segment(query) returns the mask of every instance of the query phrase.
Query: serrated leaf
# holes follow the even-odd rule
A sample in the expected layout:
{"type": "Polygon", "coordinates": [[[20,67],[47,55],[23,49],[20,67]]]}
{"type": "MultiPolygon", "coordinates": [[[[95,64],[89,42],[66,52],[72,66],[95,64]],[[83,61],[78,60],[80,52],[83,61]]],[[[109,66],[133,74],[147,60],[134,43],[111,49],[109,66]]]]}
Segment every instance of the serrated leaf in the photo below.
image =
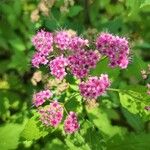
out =
{"type": "Polygon", "coordinates": [[[90,150],[89,146],[88,146],[86,142],[85,144],[85,141],[83,137],[78,133],[77,133],[73,136],[75,137],[71,137],[73,138],[67,137],[65,140],[66,144],[69,148],[71,150],[77,150],[75,149],[84,150],[90,150]]]}
{"type": "Polygon", "coordinates": [[[110,121],[106,113],[101,109],[97,107],[98,108],[90,109],[86,109],[88,113],[88,116],[91,122],[93,122],[96,127],[102,132],[108,136],[112,137],[113,136],[116,134],[118,134],[122,135],[124,132],[125,131],[121,128],[117,126],[112,126],[110,121]]]}
{"type": "Polygon", "coordinates": [[[120,100],[121,105],[125,108],[130,112],[134,114],[137,114],[146,119],[147,117],[147,120],[150,116],[150,113],[149,113],[143,108],[148,105],[149,105],[150,101],[148,100],[150,100],[149,96],[148,96],[145,94],[141,92],[137,92],[129,90],[125,91],[119,92],[120,100]]]}
{"type": "Polygon", "coordinates": [[[104,145],[103,144],[104,140],[102,136],[99,131],[95,128],[93,127],[92,123],[91,123],[88,121],[86,121],[82,126],[82,128],[80,130],[81,135],[84,137],[85,141],[85,144],[86,142],[89,146],[91,150],[102,150],[104,145]]]}
{"type": "Polygon", "coordinates": [[[144,124],[142,120],[139,115],[135,115],[129,112],[127,109],[123,108],[122,107],[122,111],[128,123],[132,126],[135,131],[140,132],[144,130],[144,124]]]}
{"type": "Polygon", "coordinates": [[[64,146],[64,143],[60,140],[57,138],[53,139],[52,141],[48,142],[44,148],[44,150],[49,150],[47,149],[52,150],[54,149],[55,150],[66,150],[67,148],[65,144],[64,146]]]}
{"type": "Polygon", "coordinates": [[[40,122],[36,119],[34,118],[36,117],[34,117],[30,119],[25,126],[24,130],[22,131],[21,136],[25,139],[29,141],[36,140],[47,135],[48,133],[48,131],[44,130],[43,126],[42,128],[40,122]]]}
{"type": "Polygon", "coordinates": [[[18,145],[19,141],[20,132],[22,131],[22,125],[16,124],[6,124],[8,125],[2,126],[0,128],[0,148],[1,150],[5,150],[16,149],[18,145]]]}

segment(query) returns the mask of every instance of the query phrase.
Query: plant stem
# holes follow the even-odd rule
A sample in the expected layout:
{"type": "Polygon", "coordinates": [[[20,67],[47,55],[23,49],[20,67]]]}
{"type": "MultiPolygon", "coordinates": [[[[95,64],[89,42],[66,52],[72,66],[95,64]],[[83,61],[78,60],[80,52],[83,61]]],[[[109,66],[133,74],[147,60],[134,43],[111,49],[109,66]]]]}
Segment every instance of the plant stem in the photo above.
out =
{"type": "Polygon", "coordinates": [[[69,114],[65,106],[63,105],[65,111],[68,116],[69,114]]]}
{"type": "Polygon", "coordinates": [[[109,88],[106,90],[111,91],[120,92],[122,90],[119,89],[109,88]]]}
{"type": "Polygon", "coordinates": [[[108,56],[103,56],[100,60],[100,61],[104,61],[107,57],[108,56]]]}

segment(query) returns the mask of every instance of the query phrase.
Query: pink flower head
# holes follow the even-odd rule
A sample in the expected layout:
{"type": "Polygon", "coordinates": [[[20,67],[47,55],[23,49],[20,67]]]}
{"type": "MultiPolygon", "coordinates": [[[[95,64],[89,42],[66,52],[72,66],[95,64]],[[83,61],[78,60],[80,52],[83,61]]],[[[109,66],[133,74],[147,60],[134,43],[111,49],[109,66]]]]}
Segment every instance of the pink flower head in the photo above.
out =
{"type": "Polygon", "coordinates": [[[37,53],[34,54],[32,58],[32,65],[37,68],[39,68],[39,65],[44,64],[42,65],[46,65],[48,63],[48,59],[44,56],[40,55],[41,54],[37,52],[37,53]]]}
{"type": "Polygon", "coordinates": [[[82,78],[88,75],[89,72],[91,68],[95,68],[97,63],[98,62],[100,58],[100,54],[99,54],[95,51],[90,50],[90,51],[81,50],[79,51],[74,54],[70,56],[69,55],[68,61],[69,59],[69,64],[72,74],[76,76],[78,78],[82,78]]]}
{"type": "Polygon", "coordinates": [[[107,74],[103,74],[99,77],[90,77],[88,81],[86,82],[81,82],[79,86],[80,92],[82,96],[88,99],[97,99],[97,97],[98,97],[104,93],[110,85],[110,81],[107,74]]]}
{"type": "Polygon", "coordinates": [[[58,57],[57,57],[51,61],[50,62],[49,66],[51,71],[51,74],[55,76],[55,77],[59,79],[63,79],[64,77],[65,75],[66,77],[67,72],[66,74],[65,68],[68,64],[68,59],[63,57],[64,56],[60,56],[58,57]]]}
{"type": "Polygon", "coordinates": [[[81,50],[83,47],[88,46],[89,42],[87,39],[84,39],[80,37],[76,36],[74,37],[72,37],[70,41],[69,48],[70,46],[70,50],[75,51],[75,52],[81,50]]]}
{"type": "Polygon", "coordinates": [[[77,116],[75,112],[70,112],[65,121],[64,122],[64,129],[66,133],[71,134],[75,132],[79,129],[79,124],[77,118],[77,116]]]}
{"type": "Polygon", "coordinates": [[[65,50],[69,48],[70,38],[71,38],[68,33],[69,32],[64,31],[60,31],[58,32],[57,32],[54,38],[54,43],[56,44],[56,48],[57,47],[61,50],[65,50]]]}
{"type": "Polygon", "coordinates": [[[123,69],[127,68],[129,61],[129,46],[128,41],[124,38],[118,37],[120,36],[115,36],[111,34],[107,33],[103,33],[97,38],[96,43],[97,49],[98,49],[100,53],[109,57],[110,61],[109,65],[112,67],[114,67],[118,66],[123,69]]]}
{"type": "Polygon", "coordinates": [[[43,108],[39,110],[40,116],[40,120],[41,118],[42,123],[48,126],[52,126],[54,127],[58,126],[58,124],[62,121],[63,115],[63,108],[59,102],[55,101],[51,103],[50,104],[48,107],[43,108]]]}
{"type": "Polygon", "coordinates": [[[49,53],[53,51],[53,45],[52,47],[53,41],[53,37],[52,33],[44,31],[45,30],[41,30],[38,32],[37,33],[32,39],[32,42],[36,49],[36,50],[41,54],[39,55],[48,56],[49,53]]]}
{"type": "Polygon", "coordinates": [[[33,104],[37,107],[41,105],[48,99],[53,96],[52,95],[52,94],[50,90],[44,90],[42,91],[41,91],[37,93],[36,92],[33,96],[33,104]]]}

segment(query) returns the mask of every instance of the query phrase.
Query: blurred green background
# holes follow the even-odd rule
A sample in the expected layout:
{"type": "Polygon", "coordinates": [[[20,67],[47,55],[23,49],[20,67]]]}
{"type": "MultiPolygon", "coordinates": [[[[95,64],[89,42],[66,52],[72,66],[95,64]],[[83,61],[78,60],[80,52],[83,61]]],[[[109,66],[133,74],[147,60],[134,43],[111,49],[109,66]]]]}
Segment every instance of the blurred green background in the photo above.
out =
{"type": "MultiPolygon", "coordinates": [[[[35,141],[24,141],[19,137],[26,122],[32,115],[32,95],[36,87],[32,84],[31,79],[35,70],[32,67],[30,62],[34,49],[31,42],[31,39],[38,29],[44,28],[49,31],[64,29],[71,29],[77,31],[79,35],[87,37],[93,41],[99,32],[105,31],[127,37],[129,40],[132,53],[131,58],[131,63],[127,70],[120,71],[119,69],[111,70],[107,67],[105,62],[97,67],[91,74],[96,75],[102,72],[108,72],[114,81],[113,86],[117,88],[126,88],[130,87],[136,89],[141,92],[145,90],[144,84],[141,77],[140,71],[145,68],[150,61],[150,0],[0,0],[0,125],[0,150],[11,149],[20,149],[51,150],[67,148],[62,146],[61,138],[57,133],[46,138],[35,141]]],[[[131,132],[139,133],[135,140],[137,144],[140,141],[147,141],[148,144],[150,137],[142,133],[150,131],[150,125],[148,119],[142,119],[137,115],[136,117],[121,107],[115,94],[110,94],[112,98],[111,102],[107,100],[103,101],[109,106],[114,108],[106,111],[112,124],[124,127],[131,132]]],[[[90,147],[94,150],[97,150],[105,148],[105,142],[101,141],[100,145],[104,145],[101,147],[90,147]]],[[[95,136],[95,143],[100,137],[94,131],[91,136],[95,136]]],[[[66,144],[72,149],[77,149],[81,146],[73,147],[70,142],[66,144]]],[[[122,145],[128,143],[134,137],[130,136],[128,141],[122,141],[122,145]]],[[[147,146],[142,150],[148,150],[150,149],[145,142],[142,146],[147,146]]],[[[113,144],[107,148],[112,150],[114,146],[113,144]]],[[[118,147],[113,150],[122,150],[123,148],[118,147]]],[[[132,143],[128,150],[133,150],[132,143]]],[[[116,137],[114,141],[121,143],[116,137]]],[[[88,149],[85,147],[81,147],[81,149],[88,149]]],[[[101,120],[102,121],[106,122],[109,120],[101,120]]],[[[136,150],[138,149],[138,145],[136,145],[136,150]]]]}

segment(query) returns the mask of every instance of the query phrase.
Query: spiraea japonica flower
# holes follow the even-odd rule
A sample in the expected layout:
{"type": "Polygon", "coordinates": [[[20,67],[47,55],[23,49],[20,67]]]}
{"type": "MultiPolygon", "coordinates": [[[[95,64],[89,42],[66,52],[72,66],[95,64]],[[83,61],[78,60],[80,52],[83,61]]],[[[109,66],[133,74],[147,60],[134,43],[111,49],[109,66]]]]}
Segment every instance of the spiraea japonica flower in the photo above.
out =
{"type": "Polygon", "coordinates": [[[33,96],[33,104],[37,107],[43,104],[47,99],[51,98],[53,94],[52,94],[50,90],[44,90],[42,91],[41,91],[37,93],[36,92],[33,96]]]}
{"type": "Polygon", "coordinates": [[[63,107],[59,102],[55,101],[54,101],[49,104],[51,105],[44,107],[46,108],[42,108],[39,110],[40,118],[40,119],[44,125],[45,124],[47,126],[51,126],[55,127],[59,125],[62,120],[63,116],[63,107]]]}
{"type": "Polygon", "coordinates": [[[52,33],[44,31],[45,30],[41,30],[32,38],[32,42],[35,47],[35,49],[38,51],[33,55],[32,59],[32,63],[33,67],[39,68],[39,65],[46,65],[48,62],[47,56],[53,51],[53,38],[52,33]]]}
{"type": "Polygon", "coordinates": [[[37,53],[34,54],[32,58],[32,63],[33,67],[39,68],[39,65],[43,65],[41,64],[46,65],[48,62],[48,58],[47,60],[46,56],[44,56],[37,52],[37,53]]]}
{"type": "Polygon", "coordinates": [[[75,132],[79,129],[79,124],[77,118],[77,116],[75,112],[70,112],[66,119],[65,118],[64,125],[64,131],[69,134],[71,134],[75,132]]]}
{"type": "Polygon", "coordinates": [[[39,53],[41,55],[47,56],[49,53],[53,51],[53,37],[52,33],[42,30],[38,31],[36,35],[32,38],[32,42],[36,49],[39,53]]]}
{"type": "Polygon", "coordinates": [[[96,51],[91,50],[87,51],[83,50],[81,50],[72,55],[68,57],[70,69],[71,69],[72,74],[78,78],[82,78],[88,75],[89,72],[91,68],[97,67],[96,66],[97,63],[100,59],[100,54],[96,51]]]}
{"type": "Polygon", "coordinates": [[[123,69],[127,68],[129,61],[129,44],[126,38],[122,38],[118,36],[115,36],[111,34],[107,33],[101,33],[100,36],[99,35],[96,41],[96,44],[97,48],[101,54],[106,55],[109,59],[109,65],[112,67],[117,67],[117,66],[123,69]]]}
{"type": "MultiPolygon", "coordinates": [[[[56,79],[58,83],[55,82],[53,83],[49,74],[46,74],[44,79],[40,78],[41,79],[35,81],[36,83],[40,81],[44,83],[44,88],[53,90],[54,96],[50,90],[44,90],[34,94],[33,97],[33,104],[37,107],[41,122],[47,126],[51,126],[55,127],[59,125],[63,118],[64,108],[67,116],[64,122],[64,130],[67,134],[71,134],[79,130],[79,125],[76,113],[68,110],[67,105],[64,105],[60,102],[56,101],[50,102],[50,105],[42,106],[48,99],[52,98],[60,98],[63,91],[66,95],[70,95],[65,93],[72,91],[69,84],[79,84],[79,90],[81,95],[84,99],[86,103],[93,107],[99,105],[96,103],[98,97],[105,93],[110,86],[111,82],[107,74],[102,74],[99,76],[90,77],[90,69],[95,68],[97,63],[101,60],[101,54],[107,56],[109,59],[109,65],[112,67],[119,67],[123,69],[127,67],[129,62],[129,46],[128,41],[124,38],[119,37],[108,33],[103,33],[97,38],[96,43],[96,50],[92,49],[95,45],[91,45],[90,41],[79,36],[75,32],[71,30],[69,31],[65,30],[59,31],[52,33],[41,30],[33,37],[32,42],[35,47],[36,51],[32,58],[32,65],[37,68],[38,68],[42,65],[48,66],[50,70],[50,74],[56,79]],[[73,78],[74,82],[67,82],[71,78],[66,78],[66,83],[63,82],[67,72],[72,72],[70,73],[77,78],[73,78]]],[[[66,104],[69,100],[65,97],[64,101],[66,104]]],[[[75,88],[73,91],[78,89],[75,88]]]]}
{"type": "Polygon", "coordinates": [[[107,89],[110,85],[110,81],[107,74],[103,74],[99,77],[91,77],[87,80],[89,81],[84,82],[84,81],[79,84],[79,86],[80,92],[83,97],[87,99],[97,99],[100,95],[104,94],[107,89]]]}
{"type": "Polygon", "coordinates": [[[69,32],[63,31],[59,31],[59,33],[58,31],[54,37],[54,42],[57,48],[59,48],[61,50],[65,50],[69,49],[69,45],[71,38],[69,34],[67,33],[69,32]]]}
{"type": "Polygon", "coordinates": [[[54,59],[50,61],[49,65],[51,72],[51,74],[55,76],[55,77],[59,79],[63,79],[66,74],[67,74],[65,70],[65,68],[68,64],[68,59],[64,57],[63,56],[62,54],[61,56],[59,56],[54,59]]]}
{"type": "Polygon", "coordinates": [[[69,49],[75,52],[78,51],[79,51],[86,46],[88,46],[89,42],[87,39],[84,39],[80,37],[76,36],[75,36],[71,38],[69,45],[69,49]]]}
{"type": "Polygon", "coordinates": [[[89,42],[87,39],[82,38],[78,36],[75,36],[77,35],[73,32],[69,31],[62,30],[64,31],[60,31],[56,32],[55,36],[54,37],[54,42],[57,48],[59,48],[61,50],[67,50],[76,51],[74,52],[78,51],[86,46],[88,46],[89,42]]]}

